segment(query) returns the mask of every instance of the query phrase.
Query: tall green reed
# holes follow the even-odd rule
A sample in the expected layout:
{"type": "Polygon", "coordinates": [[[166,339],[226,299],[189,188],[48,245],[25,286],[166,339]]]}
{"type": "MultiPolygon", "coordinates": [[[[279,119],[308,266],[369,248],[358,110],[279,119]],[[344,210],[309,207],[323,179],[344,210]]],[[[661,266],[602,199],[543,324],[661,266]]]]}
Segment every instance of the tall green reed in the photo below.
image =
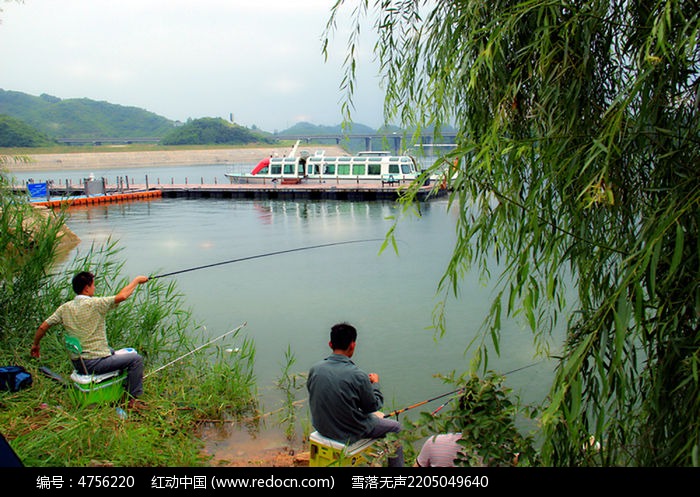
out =
{"type": "Polygon", "coordinates": [[[285,355],[285,361],[281,375],[276,382],[277,389],[280,389],[284,396],[283,405],[279,413],[279,421],[281,426],[283,426],[286,438],[291,441],[293,440],[297,431],[296,426],[296,422],[298,418],[297,407],[296,392],[305,387],[305,377],[299,374],[292,372],[292,367],[296,363],[296,359],[288,345],[285,355]]]}

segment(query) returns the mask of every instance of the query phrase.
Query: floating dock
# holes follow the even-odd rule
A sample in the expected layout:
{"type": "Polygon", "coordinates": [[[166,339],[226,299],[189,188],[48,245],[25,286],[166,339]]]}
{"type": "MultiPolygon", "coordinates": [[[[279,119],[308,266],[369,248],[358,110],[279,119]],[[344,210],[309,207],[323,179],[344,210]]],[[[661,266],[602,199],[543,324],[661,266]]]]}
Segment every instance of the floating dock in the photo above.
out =
{"type": "MultiPolygon", "coordinates": [[[[161,198],[224,199],[251,199],[312,200],[369,201],[397,201],[408,184],[387,185],[372,183],[329,184],[323,183],[300,183],[291,184],[161,184],[155,185],[133,184],[127,189],[107,185],[106,193],[95,195],[82,195],[82,190],[73,186],[65,187],[51,185],[48,194],[45,198],[32,197],[31,204],[55,208],[66,206],[81,206],[161,198]]],[[[426,201],[442,197],[448,192],[445,188],[428,185],[422,187],[417,196],[418,201],[426,201]]],[[[17,192],[26,191],[26,187],[18,187],[17,192]]]]}

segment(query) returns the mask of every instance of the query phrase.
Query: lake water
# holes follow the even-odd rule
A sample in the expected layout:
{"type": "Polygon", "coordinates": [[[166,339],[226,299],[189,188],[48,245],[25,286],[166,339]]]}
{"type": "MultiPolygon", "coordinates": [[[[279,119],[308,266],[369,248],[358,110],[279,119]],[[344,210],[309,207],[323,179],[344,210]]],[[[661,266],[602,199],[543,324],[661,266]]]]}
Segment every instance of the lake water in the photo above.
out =
{"type": "MultiPolygon", "coordinates": [[[[402,408],[453,390],[433,375],[468,370],[469,356],[465,351],[489,309],[493,286],[472,274],[462,280],[460,297],[448,299],[447,334],[439,339],[430,329],[433,311],[439,300],[436,288],[448,262],[454,245],[456,214],[448,211],[445,199],[421,204],[422,217],[401,217],[396,232],[399,254],[390,248],[379,256],[381,241],[394,222],[389,217],[400,215],[395,204],[387,202],[281,201],[210,199],[159,199],[149,201],[96,205],[69,211],[68,226],[84,241],[76,250],[86,250],[92,241],[119,240],[127,276],[163,274],[220,262],[311,246],[357,240],[372,240],[279,254],[172,275],[197,320],[205,324],[213,339],[245,322],[242,336],[255,342],[257,384],[267,412],[281,407],[281,395],[273,385],[282,372],[288,347],[296,361],[291,371],[305,374],[313,363],[330,353],[328,342],[330,325],[345,320],[358,327],[358,344],[354,360],[361,368],[380,375],[386,410],[402,408]]],[[[551,382],[553,364],[535,357],[531,334],[517,321],[504,322],[501,358],[491,360],[493,369],[508,374],[507,385],[528,402],[542,401],[551,382]]],[[[173,179],[176,184],[187,178],[204,176],[205,184],[223,180],[224,165],[93,171],[96,177],[134,176],[137,183],[145,176],[173,179]]],[[[19,181],[32,177],[37,180],[67,178],[69,173],[26,172],[16,176],[19,181]]],[[[446,399],[423,406],[424,411],[435,408],[446,399]]],[[[298,399],[306,399],[306,390],[298,391],[298,399]]],[[[87,173],[77,171],[76,179],[87,173]]]]}
{"type": "Polygon", "coordinates": [[[228,179],[224,175],[227,171],[240,172],[249,172],[257,163],[247,162],[231,164],[209,164],[176,166],[130,167],[101,169],[97,168],[89,170],[79,169],[75,170],[49,171],[27,169],[20,173],[12,173],[18,185],[28,181],[41,182],[52,179],[57,184],[79,184],[92,173],[96,179],[105,178],[109,184],[118,184],[118,178],[134,183],[143,184],[148,180],[149,185],[162,184],[201,184],[228,183],[228,179]]]}

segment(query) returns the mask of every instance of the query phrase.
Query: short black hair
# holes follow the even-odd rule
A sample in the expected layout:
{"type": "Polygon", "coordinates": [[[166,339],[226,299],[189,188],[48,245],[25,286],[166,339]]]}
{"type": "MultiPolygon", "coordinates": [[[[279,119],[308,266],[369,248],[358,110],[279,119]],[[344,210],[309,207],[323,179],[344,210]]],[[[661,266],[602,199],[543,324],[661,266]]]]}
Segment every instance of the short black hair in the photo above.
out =
{"type": "Polygon", "coordinates": [[[331,327],[330,339],[333,350],[347,350],[352,342],[355,342],[357,337],[357,332],[354,326],[344,322],[336,324],[331,327]]]}
{"type": "Polygon", "coordinates": [[[94,279],[94,275],[90,272],[84,271],[79,273],[73,278],[72,283],[72,288],[76,294],[80,295],[86,287],[93,283],[94,279]]]}

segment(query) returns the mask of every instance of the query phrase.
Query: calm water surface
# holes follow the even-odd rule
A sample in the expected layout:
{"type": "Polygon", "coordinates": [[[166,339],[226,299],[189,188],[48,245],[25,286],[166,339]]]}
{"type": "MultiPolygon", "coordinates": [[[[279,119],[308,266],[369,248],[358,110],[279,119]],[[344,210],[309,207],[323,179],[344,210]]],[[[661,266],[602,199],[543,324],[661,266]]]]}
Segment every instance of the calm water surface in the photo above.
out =
{"type": "MultiPolygon", "coordinates": [[[[354,240],[372,241],[298,251],[182,273],[171,277],[185,296],[185,303],[213,338],[246,322],[242,335],[255,343],[258,386],[266,411],[281,407],[281,396],[273,384],[282,373],[288,348],[296,359],[291,371],[305,374],[312,363],[329,354],[329,326],[339,321],[348,321],[358,327],[358,345],[354,360],[361,368],[379,373],[387,410],[405,407],[452,390],[433,375],[467,370],[470,356],[464,352],[488,311],[493,287],[475,274],[464,277],[459,297],[448,299],[447,334],[439,339],[431,330],[433,310],[440,300],[436,295],[437,284],[448,263],[455,240],[455,212],[448,212],[446,200],[435,200],[421,205],[422,217],[401,217],[397,229],[398,255],[391,248],[379,255],[381,241],[393,223],[391,217],[400,215],[392,202],[262,201],[219,199],[159,199],[150,201],[98,205],[69,211],[68,225],[83,241],[76,251],[87,250],[91,242],[102,242],[110,238],[118,240],[127,276],[162,274],[224,261],[310,246],[354,240]]],[[[492,361],[493,368],[502,373],[529,366],[508,376],[507,384],[526,401],[542,401],[551,380],[552,364],[535,358],[530,333],[514,320],[504,325],[501,358],[492,361]]],[[[139,183],[144,174],[173,177],[176,184],[186,177],[205,175],[205,184],[221,181],[227,166],[220,165],[128,171],[139,183]]],[[[43,179],[51,179],[67,173],[43,173],[43,179]]],[[[446,399],[424,406],[425,411],[435,408],[446,399]]],[[[297,399],[306,399],[306,391],[300,389],[297,399]]],[[[27,172],[20,180],[40,174],[27,172]]],[[[110,171],[111,177],[127,173],[110,171]]]]}
{"type": "Polygon", "coordinates": [[[57,184],[65,184],[69,182],[73,184],[79,184],[92,173],[95,178],[105,178],[109,184],[117,184],[117,178],[138,184],[142,184],[148,181],[149,185],[164,184],[201,184],[228,183],[225,173],[230,170],[234,172],[248,172],[255,166],[256,162],[244,162],[232,164],[212,164],[175,166],[158,166],[128,167],[101,169],[97,168],[88,170],[84,169],[68,169],[60,171],[47,171],[26,169],[12,174],[18,185],[31,180],[35,182],[43,182],[47,180],[52,180],[57,184]]]}

